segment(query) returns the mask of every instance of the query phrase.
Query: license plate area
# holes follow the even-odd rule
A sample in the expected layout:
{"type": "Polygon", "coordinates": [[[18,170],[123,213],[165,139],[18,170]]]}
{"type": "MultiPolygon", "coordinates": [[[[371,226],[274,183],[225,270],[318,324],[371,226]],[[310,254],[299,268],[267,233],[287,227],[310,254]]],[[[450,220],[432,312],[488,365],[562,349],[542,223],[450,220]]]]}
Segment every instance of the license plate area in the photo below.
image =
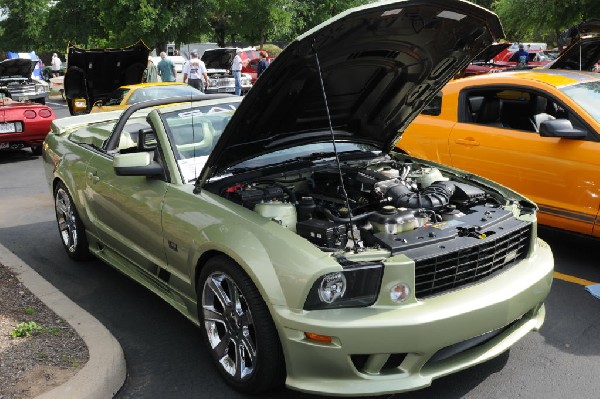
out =
{"type": "Polygon", "coordinates": [[[12,123],[0,123],[0,134],[3,133],[12,133],[16,132],[15,124],[11,122],[12,123]]]}

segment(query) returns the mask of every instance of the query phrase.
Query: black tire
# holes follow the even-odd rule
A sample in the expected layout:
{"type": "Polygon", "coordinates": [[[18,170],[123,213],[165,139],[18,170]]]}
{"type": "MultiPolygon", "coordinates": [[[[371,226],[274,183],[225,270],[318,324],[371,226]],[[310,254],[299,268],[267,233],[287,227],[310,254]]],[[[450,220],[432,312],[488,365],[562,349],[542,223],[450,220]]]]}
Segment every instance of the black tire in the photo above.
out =
{"type": "Polygon", "coordinates": [[[54,192],[55,209],[57,222],[62,244],[70,258],[80,261],[89,259],[91,256],[85,231],[83,224],[75,207],[72,197],[64,184],[60,181],[56,186],[54,192]]]}
{"type": "Polygon", "coordinates": [[[257,394],[282,387],[286,376],[284,359],[278,334],[268,309],[258,290],[249,277],[233,260],[223,255],[209,259],[200,274],[197,286],[198,312],[203,339],[217,369],[229,385],[244,393],[257,394]],[[238,305],[222,306],[230,297],[237,298],[238,305]]]}
{"type": "Polygon", "coordinates": [[[34,145],[30,147],[32,154],[33,155],[38,156],[42,154],[42,145],[34,145]]]}

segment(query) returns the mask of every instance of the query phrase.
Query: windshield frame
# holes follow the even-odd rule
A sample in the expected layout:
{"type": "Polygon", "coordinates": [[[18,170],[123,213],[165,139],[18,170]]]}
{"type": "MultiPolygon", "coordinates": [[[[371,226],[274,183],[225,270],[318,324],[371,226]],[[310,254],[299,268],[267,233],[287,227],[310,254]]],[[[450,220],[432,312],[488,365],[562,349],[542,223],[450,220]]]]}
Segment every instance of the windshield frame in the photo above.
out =
{"type": "Polygon", "coordinates": [[[202,105],[160,113],[160,117],[166,133],[171,150],[182,180],[186,184],[193,184],[201,174],[210,155],[237,107],[240,102],[233,101],[202,105]],[[192,137],[186,137],[187,133],[191,133],[192,137]],[[187,117],[192,120],[186,121],[187,117]]]}

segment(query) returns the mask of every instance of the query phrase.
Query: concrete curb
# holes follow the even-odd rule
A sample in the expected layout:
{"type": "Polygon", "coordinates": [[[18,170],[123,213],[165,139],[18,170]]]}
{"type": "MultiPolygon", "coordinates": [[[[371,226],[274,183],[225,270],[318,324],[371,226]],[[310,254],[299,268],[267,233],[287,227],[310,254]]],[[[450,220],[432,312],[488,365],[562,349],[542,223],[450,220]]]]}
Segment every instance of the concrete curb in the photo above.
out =
{"type": "Polygon", "coordinates": [[[122,386],[126,377],[126,365],[124,355],[120,344],[108,330],[95,318],[68,298],[9,250],[0,243],[0,262],[14,272],[19,280],[35,295],[59,316],[69,323],[83,339],[89,349],[89,359],[85,366],[73,377],[65,383],[37,397],[36,399],[88,398],[89,399],[112,398],[122,386]]]}

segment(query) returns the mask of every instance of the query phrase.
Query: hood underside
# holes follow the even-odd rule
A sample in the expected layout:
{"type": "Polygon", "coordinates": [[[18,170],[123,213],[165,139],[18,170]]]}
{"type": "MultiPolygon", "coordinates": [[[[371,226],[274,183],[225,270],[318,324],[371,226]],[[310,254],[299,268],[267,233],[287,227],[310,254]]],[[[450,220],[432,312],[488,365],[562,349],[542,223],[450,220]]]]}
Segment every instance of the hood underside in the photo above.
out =
{"type": "Polygon", "coordinates": [[[471,62],[483,63],[487,63],[499,54],[506,49],[511,46],[511,43],[494,43],[478,54],[476,58],[471,62]]]}
{"type": "Polygon", "coordinates": [[[12,59],[8,59],[0,62],[0,78],[9,77],[20,77],[29,79],[31,76],[37,62],[37,60],[26,59],[22,58],[16,58],[12,59]]]}
{"type": "Polygon", "coordinates": [[[206,68],[211,69],[229,69],[231,66],[234,58],[236,54],[236,49],[214,49],[206,50],[200,59],[205,63],[206,68]]]}
{"type": "Polygon", "coordinates": [[[141,83],[143,72],[146,67],[150,50],[141,40],[135,44],[126,48],[110,49],[96,49],[88,50],[70,46],[68,50],[68,66],[64,80],[65,93],[68,99],[81,98],[86,98],[90,104],[100,99],[106,98],[115,90],[121,86],[141,83]]]}
{"type": "Polygon", "coordinates": [[[593,19],[584,22],[577,26],[570,29],[567,37],[562,39],[571,43],[568,48],[563,51],[556,60],[547,67],[550,69],[557,69],[578,70],[591,71],[594,66],[600,61],[600,19],[593,19]]]}
{"type": "Polygon", "coordinates": [[[349,10],[327,21],[293,41],[272,63],[250,91],[230,121],[207,163],[211,175],[239,162],[267,152],[307,143],[331,140],[328,113],[324,98],[325,91],[332,128],[339,132],[338,139],[372,144],[384,150],[390,150],[401,132],[443,86],[478,54],[494,41],[503,37],[502,27],[496,15],[478,6],[464,1],[449,0],[409,1],[380,2],[349,10]],[[321,77],[324,84],[324,93],[321,84],[321,77]]]}

